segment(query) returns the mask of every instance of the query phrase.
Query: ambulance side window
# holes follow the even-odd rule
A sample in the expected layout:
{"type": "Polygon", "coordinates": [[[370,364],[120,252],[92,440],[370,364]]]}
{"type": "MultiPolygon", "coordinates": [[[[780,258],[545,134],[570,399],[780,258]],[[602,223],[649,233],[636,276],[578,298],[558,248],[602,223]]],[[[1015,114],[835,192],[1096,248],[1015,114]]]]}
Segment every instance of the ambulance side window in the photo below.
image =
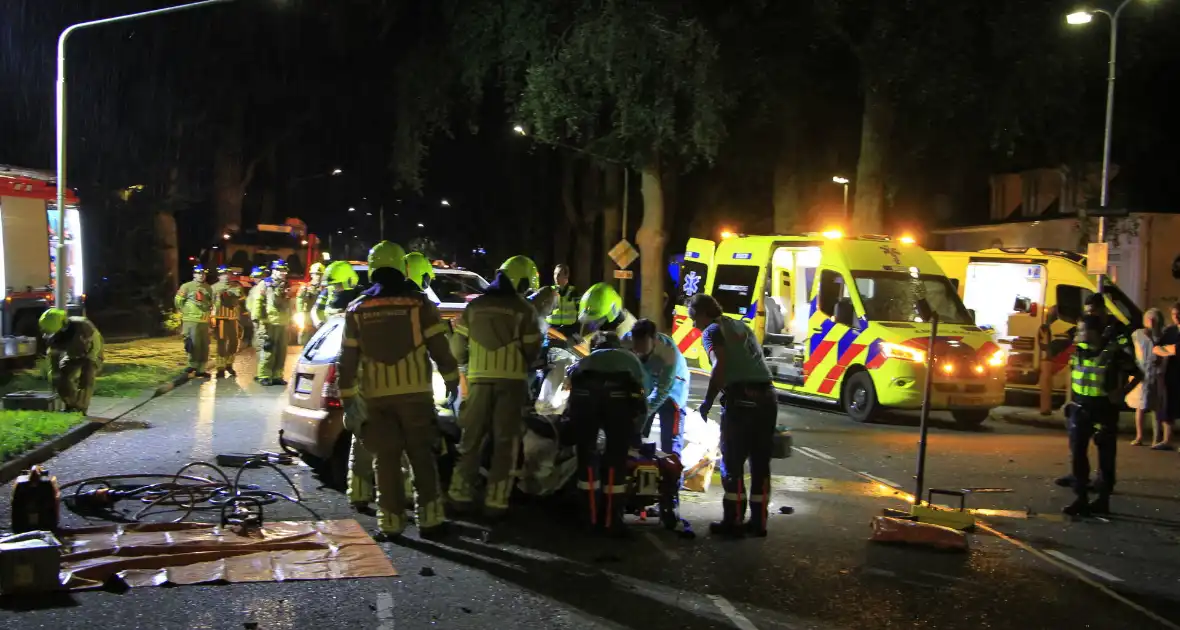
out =
{"type": "Polygon", "coordinates": [[[818,310],[826,315],[831,316],[835,313],[835,306],[840,298],[848,296],[848,291],[843,276],[837,272],[830,270],[824,270],[820,273],[818,293],[818,310]]]}
{"type": "Polygon", "coordinates": [[[1057,285],[1056,292],[1058,318],[1072,324],[1076,324],[1080,319],[1084,311],[1084,304],[1093,292],[1083,287],[1070,285],[1057,285]]]}

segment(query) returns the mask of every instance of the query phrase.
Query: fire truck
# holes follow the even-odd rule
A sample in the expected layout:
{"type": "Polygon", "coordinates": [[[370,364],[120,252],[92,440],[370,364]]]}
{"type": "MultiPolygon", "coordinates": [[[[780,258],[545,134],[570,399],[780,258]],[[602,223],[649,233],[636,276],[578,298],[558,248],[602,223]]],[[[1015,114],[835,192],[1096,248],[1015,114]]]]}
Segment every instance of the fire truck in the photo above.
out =
{"type": "Polygon", "coordinates": [[[81,218],[76,194],[71,190],[65,190],[65,229],[58,225],[56,177],[49,172],[11,166],[0,165],[0,290],[4,290],[1,304],[0,331],[5,336],[39,337],[37,322],[40,315],[53,304],[55,268],[57,264],[65,264],[67,311],[72,315],[82,315],[85,300],[81,218]],[[57,261],[58,238],[65,237],[65,262],[57,261]]]}

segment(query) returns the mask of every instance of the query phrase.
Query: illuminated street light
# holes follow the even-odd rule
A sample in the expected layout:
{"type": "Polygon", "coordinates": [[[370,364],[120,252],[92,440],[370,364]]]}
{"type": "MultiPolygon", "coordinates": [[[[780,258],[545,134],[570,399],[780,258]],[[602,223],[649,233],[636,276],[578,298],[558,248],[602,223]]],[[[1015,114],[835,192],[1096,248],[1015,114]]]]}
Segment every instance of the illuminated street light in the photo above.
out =
{"type": "Polygon", "coordinates": [[[842,176],[834,176],[831,180],[835,183],[843,186],[843,216],[845,224],[847,224],[848,218],[848,196],[850,179],[842,176]]]}
{"type": "Polygon", "coordinates": [[[424,228],[424,224],[420,222],[418,224],[417,222],[417,227],[422,228],[424,228]]]}
{"type": "Polygon", "coordinates": [[[332,170],[331,174],[332,176],[336,176],[342,174],[342,170],[338,168],[336,168],[332,170]]]}
{"type": "Polygon", "coordinates": [[[440,203],[441,206],[448,207],[452,204],[446,199],[442,199],[440,203]]]}
{"type": "Polygon", "coordinates": [[[231,235],[227,233],[224,233],[223,235],[223,239],[225,240],[229,240],[231,237],[231,235]]]}
{"type": "Polygon", "coordinates": [[[355,207],[349,207],[348,210],[350,212],[355,212],[355,207]]]}
{"type": "Polygon", "coordinates": [[[513,127],[513,131],[519,135],[523,136],[527,136],[527,133],[525,129],[522,125],[517,124],[513,127]]]}
{"type": "Polygon", "coordinates": [[[67,118],[65,106],[66,84],[66,44],[70,35],[77,30],[114,23],[130,21],[185,10],[227,3],[235,0],[202,0],[196,2],[72,24],[61,31],[58,39],[56,89],[55,101],[56,111],[56,203],[57,225],[63,226],[56,247],[56,259],[60,263],[54,266],[55,297],[55,306],[62,309],[67,309],[66,274],[68,265],[64,264],[66,243],[64,226],[66,225],[65,191],[67,187],[66,172],[66,154],[67,118]]]}
{"type": "MultiPolygon", "coordinates": [[[[1116,74],[1118,21],[1123,10],[1133,0],[1123,0],[1113,13],[1101,9],[1071,13],[1066,16],[1067,23],[1073,25],[1082,25],[1091,22],[1095,13],[1105,15],[1110,21],[1110,31],[1106,104],[1100,196],[1100,207],[1104,210],[1108,208],[1109,194],[1109,171],[1112,135],[1113,112],[1116,74]]],[[[1097,243],[1106,243],[1106,216],[1099,216],[1097,235],[1097,243]]],[[[1097,274],[1097,292],[1103,293],[1103,274],[1097,274]]]]}

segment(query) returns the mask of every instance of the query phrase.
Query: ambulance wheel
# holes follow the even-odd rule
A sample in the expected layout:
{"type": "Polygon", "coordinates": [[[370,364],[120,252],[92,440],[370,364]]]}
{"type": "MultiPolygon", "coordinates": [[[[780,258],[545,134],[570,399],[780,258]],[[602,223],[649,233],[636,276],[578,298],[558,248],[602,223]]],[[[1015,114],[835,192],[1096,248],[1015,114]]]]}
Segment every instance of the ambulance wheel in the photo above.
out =
{"type": "Polygon", "coordinates": [[[865,371],[860,371],[849,377],[845,386],[842,402],[845,411],[849,417],[858,422],[865,423],[874,422],[879,413],[880,408],[872,379],[869,373],[865,371]]]}
{"type": "Polygon", "coordinates": [[[963,428],[968,429],[979,428],[990,415],[990,410],[984,409],[968,409],[966,410],[956,410],[952,411],[952,415],[957,425],[963,428]]]}

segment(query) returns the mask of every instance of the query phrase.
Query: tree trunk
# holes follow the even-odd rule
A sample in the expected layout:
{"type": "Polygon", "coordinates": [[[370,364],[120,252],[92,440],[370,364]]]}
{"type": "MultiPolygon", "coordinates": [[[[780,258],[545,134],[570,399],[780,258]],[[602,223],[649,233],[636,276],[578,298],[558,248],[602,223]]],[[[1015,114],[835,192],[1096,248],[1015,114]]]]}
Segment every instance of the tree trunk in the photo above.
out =
{"type": "Polygon", "coordinates": [[[861,136],[860,152],[858,160],[852,221],[852,232],[860,234],[881,234],[884,230],[883,218],[885,202],[885,187],[886,167],[893,124],[893,107],[884,88],[868,84],[865,89],[861,136]]]}
{"type": "Polygon", "coordinates": [[[216,234],[240,228],[242,224],[242,206],[244,193],[243,172],[246,168],[243,144],[243,131],[241,113],[234,115],[232,123],[222,129],[220,140],[216,151],[214,164],[215,226],[216,234]]]}
{"type": "Polygon", "coordinates": [[[602,174],[598,166],[592,162],[586,161],[582,170],[581,205],[577,225],[574,263],[571,268],[573,285],[583,290],[594,283],[596,261],[594,254],[594,248],[598,235],[596,228],[597,220],[601,207],[600,191],[602,174]]]}
{"type": "Polygon", "coordinates": [[[554,249],[554,264],[571,264],[570,253],[570,242],[577,220],[577,207],[574,199],[575,191],[575,167],[573,158],[567,152],[561,151],[561,171],[562,183],[561,187],[562,219],[558,221],[557,231],[557,239],[554,249]]]}
{"type": "Polygon", "coordinates": [[[610,250],[623,236],[621,232],[621,168],[617,165],[606,165],[605,172],[602,210],[603,220],[603,258],[603,281],[611,283],[615,282],[613,272],[617,267],[608,254],[610,250]]]}
{"type": "Polygon", "coordinates": [[[179,271],[177,222],[173,214],[167,211],[160,211],[155,214],[154,223],[154,233],[157,250],[163,273],[161,281],[163,295],[173,295],[178,287],[179,271]]]}
{"type": "Polygon", "coordinates": [[[640,316],[652,320],[662,331],[667,329],[664,314],[664,250],[667,238],[664,222],[664,202],[659,161],[658,157],[641,170],[641,189],[643,201],[643,218],[636,239],[639,247],[640,279],[641,286],[640,305],[640,316]]]}

